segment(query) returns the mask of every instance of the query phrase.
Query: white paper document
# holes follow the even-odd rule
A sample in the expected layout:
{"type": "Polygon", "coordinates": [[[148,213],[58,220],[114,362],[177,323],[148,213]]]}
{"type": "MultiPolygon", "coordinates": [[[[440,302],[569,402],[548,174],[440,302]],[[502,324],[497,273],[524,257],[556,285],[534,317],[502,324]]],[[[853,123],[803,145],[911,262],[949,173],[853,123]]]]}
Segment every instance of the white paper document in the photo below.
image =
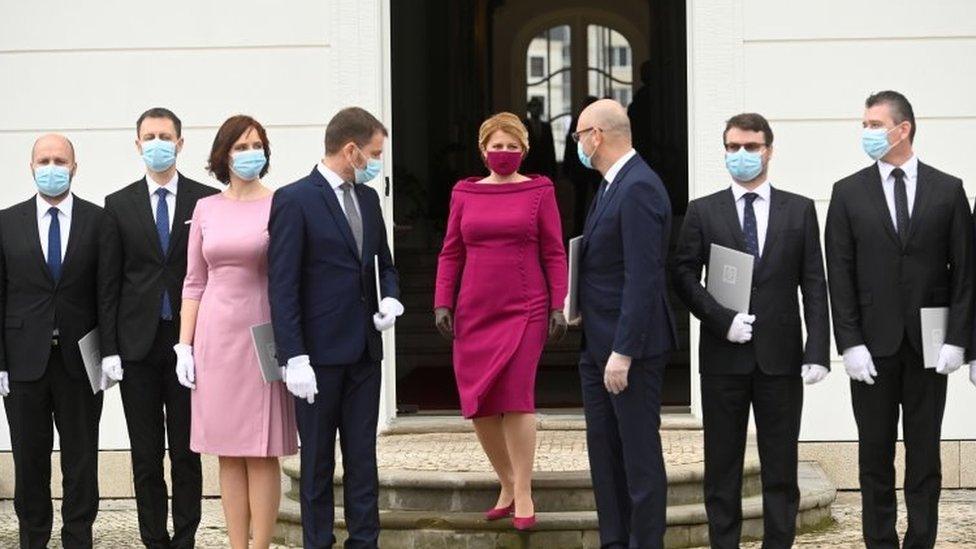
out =
{"type": "Polygon", "coordinates": [[[754,256],[712,243],[710,250],[710,255],[707,273],[706,290],[720,304],[739,313],[749,313],[754,262],[754,256]]]}
{"type": "Polygon", "coordinates": [[[251,330],[252,339],[263,379],[266,383],[270,383],[282,380],[280,368],[278,363],[273,331],[271,323],[267,323],[259,325],[253,326],[251,330]]]}
{"type": "Polygon", "coordinates": [[[928,369],[935,369],[938,363],[941,348],[945,341],[945,337],[948,321],[948,307],[936,307],[934,308],[921,308],[920,311],[924,367],[928,369]]]}
{"type": "MultiPolygon", "coordinates": [[[[101,362],[100,341],[97,329],[96,327],[78,341],[79,349],[93,393],[96,394],[101,390],[101,377],[102,373],[101,362]]],[[[117,381],[109,379],[107,389],[115,385],[117,381]]]]}
{"type": "Polygon", "coordinates": [[[579,268],[582,240],[584,236],[578,236],[569,240],[568,269],[568,296],[566,308],[564,314],[568,322],[572,323],[577,321],[580,317],[579,304],[579,268]]]}

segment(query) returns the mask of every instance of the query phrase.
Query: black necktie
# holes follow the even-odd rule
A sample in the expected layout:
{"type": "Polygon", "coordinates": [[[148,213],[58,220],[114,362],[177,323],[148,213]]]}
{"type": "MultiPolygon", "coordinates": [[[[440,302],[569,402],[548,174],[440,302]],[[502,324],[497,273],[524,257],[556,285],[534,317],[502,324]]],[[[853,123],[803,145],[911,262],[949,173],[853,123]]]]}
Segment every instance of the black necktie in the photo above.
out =
{"type": "Polygon", "coordinates": [[[55,207],[51,207],[48,211],[51,221],[49,226],[47,264],[53,279],[56,283],[60,278],[62,261],[61,252],[61,239],[60,230],[59,209],[55,207]]]}
{"type": "Polygon", "coordinates": [[[746,239],[746,252],[752,255],[757,259],[760,257],[758,241],[758,233],[757,222],[754,207],[754,202],[759,196],[755,193],[750,192],[743,195],[744,202],[743,229],[746,239]]]}
{"type": "Polygon", "coordinates": [[[896,221],[896,229],[903,246],[907,242],[910,217],[909,215],[906,185],[904,180],[905,172],[900,168],[895,168],[890,174],[895,178],[894,189],[894,194],[896,221]]]}

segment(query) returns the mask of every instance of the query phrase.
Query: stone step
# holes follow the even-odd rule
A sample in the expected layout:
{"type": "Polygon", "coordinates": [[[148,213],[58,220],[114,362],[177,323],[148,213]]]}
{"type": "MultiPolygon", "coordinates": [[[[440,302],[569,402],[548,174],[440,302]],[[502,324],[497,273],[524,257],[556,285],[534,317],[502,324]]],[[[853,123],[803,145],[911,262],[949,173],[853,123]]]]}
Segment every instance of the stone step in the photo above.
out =
{"type": "MultiPolygon", "coordinates": [[[[432,433],[474,433],[473,422],[456,415],[425,415],[393,418],[382,436],[432,433]]],[[[542,431],[585,431],[585,420],[580,413],[537,413],[537,430],[542,431]]],[[[682,430],[702,430],[702,422],[685,410],[676,411],[672,408],[662,409],[661,424],[661,431],[682,430]]]]}
{"type": "MultiPolygon", "coordinates": [[[[586,549],[599,547],[597,516],[594,511],[558,511],[537,513],[539,521],[534,531],[522,533],[513,530],[509,520],[486,522],[481,512],[380,511],[381,530],[379,544],[386,549],[417,549],[434,547],[497,548],[557,547],[561,549],[586,549]]],[[[797,526],[801,532],[823,528],[832,523],[830,507],[837,494],[819,465],[810,462],[800,463],[799,474],[801,496],[797,526]]],[[[708,545],[707,517],[703,503],[668,506],[665,547],[680,548],[708,545]]],[[[282,500],[277,535],[281,542],[301,546],[301,516],[298,503],[291,496],[282,500]]],[[[743,540],[760,539],[762,535],[762,497],[756,495],[743,497],[743,540]]],[[[342,543],[346,536],[342,509],[337,507],[335,525],[338,542],[342,543]]]]}

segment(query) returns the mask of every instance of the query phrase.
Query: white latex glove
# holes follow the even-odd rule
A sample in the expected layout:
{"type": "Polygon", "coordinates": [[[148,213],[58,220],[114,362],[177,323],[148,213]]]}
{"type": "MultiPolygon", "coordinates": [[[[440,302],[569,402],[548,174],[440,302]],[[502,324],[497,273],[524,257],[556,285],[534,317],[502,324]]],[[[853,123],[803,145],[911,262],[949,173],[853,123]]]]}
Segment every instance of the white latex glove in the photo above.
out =
{"type": "Polygon", "coordinates": [[[0,397],[7,397],[10,391],[9,386],[9,376],[7,371],[0,371],[0,397]]]}
{"type": "Polygon", "coordinates": [[[976,361],[974,361],[969,363],[970,370],[969,373],[969,378],[972,384],[976,386],[976,361]]]}
{"type": "Polygon", "coordinates": [[[801,369],[801,376],[805,384],[809,385],[813,385],[821,381],[826,378],[830,371],[830,370],[821,365],[813,364],[804,364],[801,369]]]}
{"type": "Polygon", "coordinates": [[[612,352],[608,360],[605,370],[604,380],[605,386],[609,392],[616,395],[624,391],[627,387],[629,370],[632,361],[630,357],[625,356],[615,352],[612,352]]]}
{"type": "Polygon", "coordinates": [[[299,355],[289,359],[287,365],[286,385],[288,390],[297,398],[304,399],[310,404],[314,403],[315,396],[318,392],[315,373],[311,365],[308,355],[299,355]]]}
{"type": "Polygon", "coordinates": [[[123,376],[123,371],[121,359],[119,355],[112,355],[102,358],[101,365],[101,374],[100,387],[103,392],[109,389],[114,383],[122,380],[123,376]]]}
{"type": "Polygon", "coordinates": [[[947,375],[952,373],[961,367],[964,363],[964,348],[944,343],[940,349],[939,357],[936,368],[936,372],[943,375],[947,375]]]}
{"type": "Polygon", "coordinates": [[[859,345],[846,349],[843,353],[843,359],[847,373],[851,379],[873,385],[874,379],[878,374],[869,351],[865,345],[859,345]]]}
{"type": "Polygon", "coordinates": [[[378,307],[379,311],[373,315],[373,322],[376,330],[382,332],[387,330],[393,327],[398,316],[402,315],[404,311],[404,307],[397,299],[390,297],[386,297],[381,300],[378,307]]]}
{"type": "Polygon", "coordinates": [[[176,373],[179,383],[186,388],[193,390],[195,389],[195,365],[192,352],[192,346],[184,343],[177,343],[173,348],[177,356],[176,369],[176,373]]]}
{"type": "Polygon", "coordinates": [[[743,313],[736,314],[728,331],[727,336],[728,341],[733,343],[742,344],[748,342],[752,339],[753,329],[752,325],[756,319],[755,315],[751,315],[743,313]]]}

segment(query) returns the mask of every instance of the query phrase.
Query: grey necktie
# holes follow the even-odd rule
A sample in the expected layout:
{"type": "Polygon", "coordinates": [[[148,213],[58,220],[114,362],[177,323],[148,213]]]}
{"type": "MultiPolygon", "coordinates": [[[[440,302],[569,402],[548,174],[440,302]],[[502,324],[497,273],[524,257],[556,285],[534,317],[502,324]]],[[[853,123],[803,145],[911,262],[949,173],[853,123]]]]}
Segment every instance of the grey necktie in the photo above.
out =
{"type": "Polygon", "coordinates": [[[352,196],[352,184],[348,182],[344,182],[340,187],[343,192],[343,202],[345,213],[357,247],[357,255],[361,257],[362,252],[363,234],[363,230],[362,221],[352,196]]]}

